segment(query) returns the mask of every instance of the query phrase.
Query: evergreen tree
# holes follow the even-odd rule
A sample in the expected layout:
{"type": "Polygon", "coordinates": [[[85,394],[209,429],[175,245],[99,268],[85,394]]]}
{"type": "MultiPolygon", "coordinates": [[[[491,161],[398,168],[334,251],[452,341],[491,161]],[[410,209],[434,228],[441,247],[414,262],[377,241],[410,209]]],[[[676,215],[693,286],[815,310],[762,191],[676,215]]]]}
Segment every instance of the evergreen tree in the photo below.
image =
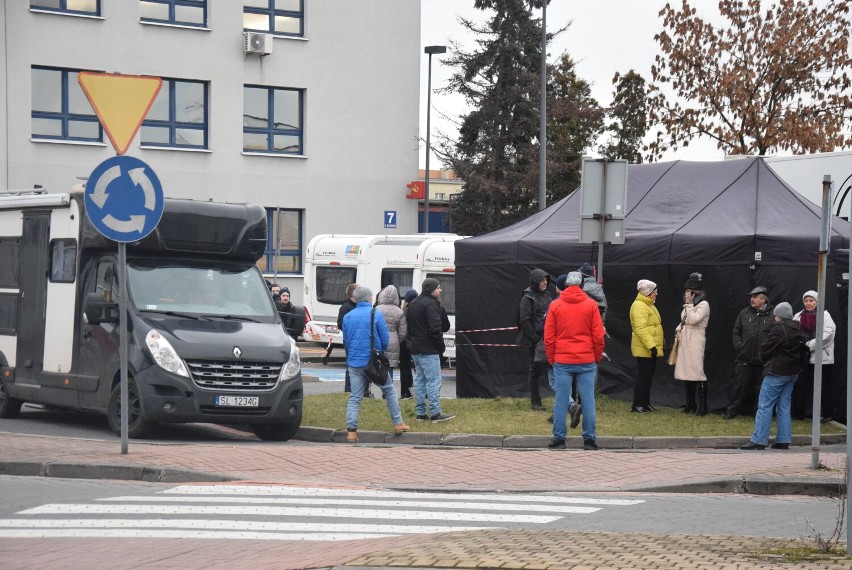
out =
{"type": "Polygon", "coordinates": [[[615,86],[612,106],[609,110],[608,114],[611,120],[606,130],[611,133],[607,143],[601,146],[599,150],[602,156],[608,159],[625,159],[634,164],[642,163],[643,139],[647,131],[648,104],[646,83],[644,78],[632,70],[622,76],[617,72],[612,81],[615,86]]]}
{"type": "MultiPolygon", "coordinates": [[[[477,0],[474,7],[493,12],[481,27],[465,19],[461,19],[462,26],[477,37],[477,48],[468,53],[453,45],[453,54],[445,63],[456,68],[445,90],[462,94],[472,111],[462,117],[458,141],[440,144],[440,151],[445,160],[465,182],[464,190],[454,202],[452,215],[454,230],[463,234],[476,235],[500,228],[525,218],[538,210],[539,108],[541,49],[541,21],[532,17],[533,11],[541,8],[541,0],[477,0]]],[[[573,112],[584,103],[597,108],[597,104],[588,94],[588,84],[577,78],[570,58],[564,55],[550,79],[548,117],[554,135],[548,134],[553,156],[548,158],[548,172],[553,175],[554,183],[548,183],[550,197],[564,196],[579,184],[579,158],[588,144],[583,141],[594,128],[594,122],[585,117],[572,122],[573,112]]]]}

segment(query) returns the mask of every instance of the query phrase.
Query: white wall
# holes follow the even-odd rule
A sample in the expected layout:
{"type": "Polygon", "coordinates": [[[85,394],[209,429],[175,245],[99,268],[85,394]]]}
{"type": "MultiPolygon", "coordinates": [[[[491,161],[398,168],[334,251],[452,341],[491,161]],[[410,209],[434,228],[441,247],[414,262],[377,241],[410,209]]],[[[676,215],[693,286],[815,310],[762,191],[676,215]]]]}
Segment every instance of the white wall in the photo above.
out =
{"type": "Polygon", "coordinates": [[[274,39],[274,53],[262,58],[242,53],[242,2],[208,1],[208,30],[140,24],[137,1],[102,1],[102,19],[31,12],[25,0],[4,0],[6,56],[0,58],[0,102],[0,132],[6,133],[0,139],[0,185],[17,190],[39,184],[52,191],[65,191],[115,152],[111,145],[35,142],[30,138],[31,66],[39,65],[209,81],[209,151],[141,149],[137,138],[126,153],[147,162],[159,176],[166,196],[259,203],[265,206],[304,209],[304,245],[318,233],[383,233],[383,210],[397,210],[400,219],[395,233],[417,232],[417,202],[405,199],[406,185],[416,176],[418,155],[419,73],[423,59],[420,49],[420,2],[416,0],[307,0],[305,12],[305,39],[274,39]],[[242,154],[243,84],[306,88],[304,158],[256,156],[242,154]]]}

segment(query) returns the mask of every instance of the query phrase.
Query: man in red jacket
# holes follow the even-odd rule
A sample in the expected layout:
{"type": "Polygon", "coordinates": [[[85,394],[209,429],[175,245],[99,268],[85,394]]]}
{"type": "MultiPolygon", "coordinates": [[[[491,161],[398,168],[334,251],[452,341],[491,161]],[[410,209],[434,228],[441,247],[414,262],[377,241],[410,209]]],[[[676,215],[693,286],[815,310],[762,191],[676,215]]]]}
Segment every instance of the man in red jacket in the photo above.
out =
{"type": "Polygon", "coordinates": [[[547,360],[553,367],[556,394],[554,408],[553,439],[548,445],[549,449],[565,448],[566,428],[566,415],[573,382],[576,377],[580,399],[583,403],[582,435],[585,450],[597,450],[595,430],[596,423],[595,386],[596,369],[604,351],[604,329],[597,305],[580,287],[583,280],[579,272],[568,273],[565,288],[558,299],[551,303],[545,324],[544,341],[547,360]]]}

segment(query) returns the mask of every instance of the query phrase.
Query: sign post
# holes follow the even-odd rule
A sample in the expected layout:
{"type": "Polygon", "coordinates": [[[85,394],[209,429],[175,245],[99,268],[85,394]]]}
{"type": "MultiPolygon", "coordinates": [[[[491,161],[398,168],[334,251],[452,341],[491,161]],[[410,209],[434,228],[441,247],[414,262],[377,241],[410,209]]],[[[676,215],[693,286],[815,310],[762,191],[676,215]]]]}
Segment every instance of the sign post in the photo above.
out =
{"type": "Polygon", "coordinates": [[[598,282],[603,282],[603,257],[605,244],[623,244],[625,239],[624,222],[626,211],[627,168],[629,163],[625,160],[612,160],[584,158],[582,163],[581,182],[581,200],[580,243],[598,243],[598,269],[597,278],[598,282]]]}
{"type": "Polygon", "coordinates": [[[123,156],[139,129],[162,85],[162,78],[86,72],[80,72],[77,79],[118,155],[106,160],[96,167],[88,179],[84,197],[86,215],[96,230],[108,239],[118,242],[119,270],[119,330],[121,430],[121,454],[128,454],[128,367],[126,243],[140,240],[154,230],[162,217],[164,202],[162,187],[153,169],[139,159],[123,156]]]}

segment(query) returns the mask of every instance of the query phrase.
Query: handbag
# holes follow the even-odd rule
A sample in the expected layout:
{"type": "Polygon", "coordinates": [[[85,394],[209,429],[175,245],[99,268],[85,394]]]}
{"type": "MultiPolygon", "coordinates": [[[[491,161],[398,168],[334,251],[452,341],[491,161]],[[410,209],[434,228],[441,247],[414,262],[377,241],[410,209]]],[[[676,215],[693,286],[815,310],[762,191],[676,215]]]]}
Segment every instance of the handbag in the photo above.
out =
{"type": "Polygon", "coordinates": [[[375,335],[375,327],[374,320],[375,308],[371,309],[370,324],[370,355],[369,360],[364,369],[364,371],[369,380],[378,386],[382,387],[387,383],[390,366],[389,360],[384,353],[376,348],[374,343],[375,335]]]}
{"type": "Polygon", "coordinates": [[[672,366],[676,364],[678,353],[679,344],[680,330],[675,333],[674,341],[667,360],[667,363],[672,366]]]}

